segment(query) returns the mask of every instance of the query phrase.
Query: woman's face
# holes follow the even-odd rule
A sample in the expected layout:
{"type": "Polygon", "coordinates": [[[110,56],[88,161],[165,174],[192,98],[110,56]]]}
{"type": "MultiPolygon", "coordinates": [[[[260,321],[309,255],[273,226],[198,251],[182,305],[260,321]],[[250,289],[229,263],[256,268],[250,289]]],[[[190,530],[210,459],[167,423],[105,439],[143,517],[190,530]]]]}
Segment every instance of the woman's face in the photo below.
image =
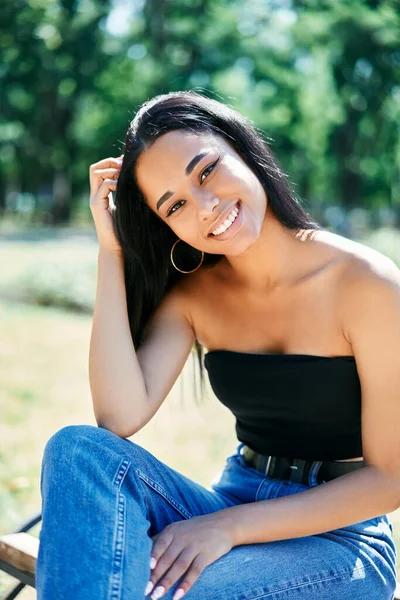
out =
{"type": "Polygon", "coordinates": [[[173,130],[159,137],[139,158],[136,169],[137,182],[149,207],[175,232],[178,237],[193,247],[208,253],[237,255],[243,252],[256,241],[260,233],[266,210],[267,200],[266,194],[259,180],[239,155],[223,137],[209,133],[199,135],[183,130],[173,130]],[[223,232],[228,223],[233,224],[223,232]]]}

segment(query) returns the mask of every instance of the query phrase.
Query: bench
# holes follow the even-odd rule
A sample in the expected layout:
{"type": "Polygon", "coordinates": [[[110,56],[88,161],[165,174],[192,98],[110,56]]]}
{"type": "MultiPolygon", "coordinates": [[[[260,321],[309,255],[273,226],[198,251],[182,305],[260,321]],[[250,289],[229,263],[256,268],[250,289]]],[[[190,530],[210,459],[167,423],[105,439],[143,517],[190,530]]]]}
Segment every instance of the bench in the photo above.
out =
{"type": "Polygon", "coordinates": [[[20,525],[17,530],[0,537],[0,569],[17,580],[2,596],[0,600],[13,600],[23,589],[27,585],[35,588],[35,569],[39,546],[39,540],[27,532],[37,524],[42,519],[40,510],[20,525]]]}
{"type": "MultiPolygon", "coordinates": [[[[0,599],[1,600],[13,600],[22,590],[27,584],[35,589],[35,569],[39,546],[39,540],[27,532],[42,519],[39,511],[19,527],[17,531],[7,534],[0,538],[0,569],[18,580],[18,583],[11,586],[0,599]]],[[[400,600],[400,581],[397,586],[393,600],[400,600]]]]}

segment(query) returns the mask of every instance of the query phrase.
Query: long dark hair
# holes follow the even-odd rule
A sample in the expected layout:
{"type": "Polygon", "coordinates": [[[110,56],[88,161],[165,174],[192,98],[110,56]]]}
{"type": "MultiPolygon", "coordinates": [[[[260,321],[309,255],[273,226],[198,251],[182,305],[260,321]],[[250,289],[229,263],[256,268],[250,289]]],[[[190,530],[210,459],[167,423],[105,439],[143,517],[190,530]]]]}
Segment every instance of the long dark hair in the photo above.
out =
{"type": "MultiPolygon", "coordinates": [[[[148,207],[136,180],[136,164],[142,152],[150,147],[158,137],[172,130],[185,129],[195,133],[213,133],[224,137],[238,153],[258,178],[266,192],[271,209],[281,223],[289,229],[297,230],[323,229],[302,207],[299,200],[290,188],[286,177],[263,137],[263,133],[241,114],[227,105],[193,91],[182,91],[159,95],[142,104],[129,126],[124,142],[122,167],[119,175],[115,199],[114,223],[116,236],[123,250],[128,314],[132,338],[136,351],[143,342],[146,325],[165,294],[177,281],[186,276],[175,269],[170,260],[170,253],[173,244],[178,238],[169,226],[148,207]]],[[[179,268],[186,271],[195,268],[200,262],[202,252],[181,241],[176,247],[179,251],[179,268]]],[[[203,347],[196,338],[195,345],[200,373],[201,391],[204,385],[203,347]]],[[[216,264],[223,255],[205,253],[202,268],[216,264]]]]}

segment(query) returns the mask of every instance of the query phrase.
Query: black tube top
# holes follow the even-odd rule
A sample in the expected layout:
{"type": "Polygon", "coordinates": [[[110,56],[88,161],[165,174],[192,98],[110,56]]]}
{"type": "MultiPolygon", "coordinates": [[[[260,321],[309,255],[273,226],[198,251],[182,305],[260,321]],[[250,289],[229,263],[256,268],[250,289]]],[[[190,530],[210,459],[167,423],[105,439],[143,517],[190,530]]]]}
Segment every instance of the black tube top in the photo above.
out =
{"type": "Polygon", "coordinates": [[[339,460],[363,456],[361,432],[361,390],[355,358],[351,356],[326,357],[300,354],[257,354],[224,350],[212,350],[205,354],[204,364],[207,370],[211,386],[216,396],[236,417],[236,433],[238,439],[260,454],[314,460],[339,460]]]}

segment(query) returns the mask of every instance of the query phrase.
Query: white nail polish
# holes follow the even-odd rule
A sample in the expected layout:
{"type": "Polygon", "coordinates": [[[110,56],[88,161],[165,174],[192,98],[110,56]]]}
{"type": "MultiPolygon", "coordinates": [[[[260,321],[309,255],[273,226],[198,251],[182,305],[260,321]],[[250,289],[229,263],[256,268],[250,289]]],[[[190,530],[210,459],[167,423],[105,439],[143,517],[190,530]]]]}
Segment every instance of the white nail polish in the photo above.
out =
{"type": "Polygon", "coordinates": [[[147,596],[152,590],[154,586],[154,584],[150,581],[149,581],[146,587],[145,592],[145,596],[147,596]]]}
{"type": "Polygon", "coordinates": [[[165,588],[162,586],[158,586],[154,591],[151,597],[152,599],[153,600],[157,600],[160,598],[161,598],[165,591],[165,588]]]}
{"type": "Polygon", "coordinates": [[[183,597],[184,593],[184,590],[182,588],[178,588],[176,591],[175,596],[174,594],[173,600],[179,600],[183,597]]]}
{"type": "Polygon", "coordinates": [[[151,557],[150,562],[150,568],[153,569],[154,569],[157,563],[156,559],[153,557],[151,557]]]}

